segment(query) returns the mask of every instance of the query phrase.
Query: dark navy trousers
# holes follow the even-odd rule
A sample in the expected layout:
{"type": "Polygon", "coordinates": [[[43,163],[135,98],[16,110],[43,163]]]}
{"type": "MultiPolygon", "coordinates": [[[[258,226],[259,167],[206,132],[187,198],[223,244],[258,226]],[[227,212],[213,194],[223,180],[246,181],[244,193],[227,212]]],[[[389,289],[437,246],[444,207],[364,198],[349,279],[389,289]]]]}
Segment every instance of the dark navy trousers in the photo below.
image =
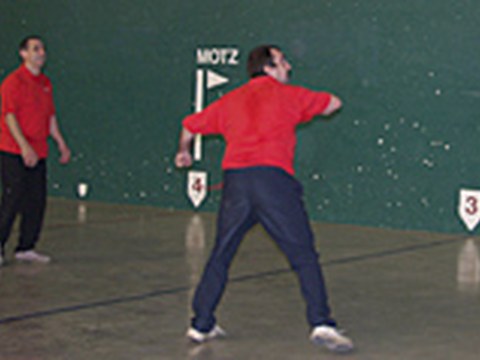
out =
{"type": "Polygon", "coordinates": [[[262,225],[286,256],[292,269],[296,272],[300,283],[301,291],[307,306],[307,319],[310,326],[327,325],[335,326],[335,322],[331,317],[325,284],[314,243],[314,239],[302,198],[304,189],[297,180],[282,169],[274,167],[254,167],[238,170],[227,170],[224,174],[224,187],[217,222],[217,233],[214,247],[194,296],[193,303],[194,316],[192,326],[202,332],[209,332],[216,323],[214,313],[224,291],[228,278],[229,267],[244,236],[251,227],[258,223],[262,225]]]}
{"type": "Polygon", "coordinates": [[[22,157],[18,155],[0,152],[0,172],[2,184],[2,191],[0,205],[0,251],[4,253],[4,247],[9,237],[15,219],[18,214],[21,215],[19,243],[15,250],[16,252],[32,250],[35,246],[39,238],[42,227],[46,205],[47,187],[47,167],[45,159],[41,159],[34,168],[29,168],[24,165],[22,157]]]}

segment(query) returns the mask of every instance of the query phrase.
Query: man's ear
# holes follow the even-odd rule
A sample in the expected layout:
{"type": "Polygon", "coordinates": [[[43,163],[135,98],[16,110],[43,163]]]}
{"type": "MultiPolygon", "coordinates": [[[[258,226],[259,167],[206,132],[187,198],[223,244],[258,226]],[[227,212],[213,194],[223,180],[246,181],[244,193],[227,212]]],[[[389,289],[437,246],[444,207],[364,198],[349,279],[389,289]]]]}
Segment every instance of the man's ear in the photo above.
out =
{"type": "Polygon", "coordinates": [[[271,73],[273,69],[273,67],[268,65],[264,65],[263,68],[263,72],[268,75],[271,75],[271,73]]]}
{"type": "Polygon", "coordinates": [[[27,50],[23,49],[19,51],[19,55],[22,60],[25,60],[26,56],[27,56],[26,51],[27,50]]]}

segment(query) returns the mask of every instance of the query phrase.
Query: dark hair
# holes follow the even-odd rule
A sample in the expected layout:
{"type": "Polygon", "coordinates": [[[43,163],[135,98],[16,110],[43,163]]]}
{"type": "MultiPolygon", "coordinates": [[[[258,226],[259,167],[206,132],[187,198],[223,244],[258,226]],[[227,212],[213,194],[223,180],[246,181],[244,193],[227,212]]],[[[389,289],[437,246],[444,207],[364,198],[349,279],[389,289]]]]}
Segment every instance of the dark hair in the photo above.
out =
{"type": "Polygon", "coordinates": [[[247,71],[250,78],[252,78],[263,75],[266,75],[263,68],[267,65],[273,67],[276,65],[273,61],[273,57],[271,53],[271,49],[275,49],[280,51],[279,47],[275,45],[262,45],[255,48],[249,53],[247,65],[247,71]]]}
{"type": "Polygon", "coordinates": [[[43,42],[43,40],[40,36],[36,35],[29,35],[22,40],[19,45],[19,50],[25,50],[28,48],[28,44],[30,40],[38,40],[43,42]]]}

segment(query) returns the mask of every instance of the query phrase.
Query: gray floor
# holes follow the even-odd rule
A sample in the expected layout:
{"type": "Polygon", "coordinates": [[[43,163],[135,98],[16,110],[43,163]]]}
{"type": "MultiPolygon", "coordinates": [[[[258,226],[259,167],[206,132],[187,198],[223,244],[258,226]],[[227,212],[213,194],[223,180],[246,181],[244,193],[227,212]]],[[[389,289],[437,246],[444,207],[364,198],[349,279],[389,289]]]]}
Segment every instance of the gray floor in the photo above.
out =
{"type": "Polygon", "coordinates": [[[118,206],[51,199],[40,249],[54,257],[54,262],[48,266],[14,263],[11,253],[16,241],[14,232],[8,246],[8,264],[0,269],[0,359],[30,360],[59,359],[262,359],[478,359],[480,351],[480,266],[477,239],[445,234],[391,231],[338,225],[314,224],[335,317],[357,344],[357,350],[351,355],[333,355],[309,342],[304,316],[304,308],[295,279],[284,259],[260,227],[253,229],[246,238],[232,267],[231,281],[218,313],[220,322],[230,335],[225,339],[202,346],[192,346],[183,337],[190,314],[189,306],[191,294],[212,244],[215,215],[184,212],[170,212],[148,207],[118,206]]]}

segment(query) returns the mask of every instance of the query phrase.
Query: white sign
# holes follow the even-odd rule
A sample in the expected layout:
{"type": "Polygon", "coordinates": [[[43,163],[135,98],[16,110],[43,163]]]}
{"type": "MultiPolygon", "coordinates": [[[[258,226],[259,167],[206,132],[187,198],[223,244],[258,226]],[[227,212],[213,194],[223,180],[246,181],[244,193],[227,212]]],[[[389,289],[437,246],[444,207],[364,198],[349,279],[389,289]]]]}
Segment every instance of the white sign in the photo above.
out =
{"type": "MultiPolygon", "coordinates": [[[[196,57],[197,65],[220,65],[235,66],[239,65],[239,60],[240,50],[232,47],[211,47],[207,48],[196,48],[196,57]]],[[[222,75],[210,70],[201,69],[197,69],[196,72],[195,97],[195,112],[198,112],[202,111],[204,107],[205,91],[228,83],[229,79],[222,75]],[[206,85],[205,82],[205,72],[206,74],[206,85]]],[[[200,161],[202,158],[202,139],[201,135],[196,135],[194,142],[194,146],[193,157],[195,161],[200,161]]]]}
{"type": "Polygon", "coordinates": [[[195,208],[198,208],[205,199],[207,195],[207,173],[202,171],[189,171],[188,173],[187,192],[188,196],[195,208]]]}
{"type": "Polygon", "coordinates": [[[480,221],[480,190],[461,189],[459,202],[458,213],[460,217],[469,231],[473,231],[476,227],[480,221]]]}
{"type": "MultiPolygon", "coordinates": [[[[229,79],[216,71],[215,72],[205,67],[212,66],[235,66],[239,65],[240,50],[232,47],[210,47],[206,48],[196,48],[196,60],[198,67],[195,73],[195,95],[194,104],[196,113],[201,112],[204,108],[206,91],[223,85],[228,83],[229,79]]],[[[205,199],[208,191],[207,186],[207,173],[199,171],[190,171],[188,174],[188,184],[187,192],[188,196],[195,208],[198,208],[205,199]]],[[[194,138],[193,155],[194,162],[202,160],[202,136],[198,134],[194,138]]]]}
{"type": "Polygon", "coordinates": [[[197,60],[197,64],[202,65],[226,65],[235,66],[239,65],[239,60],[238,60],[240,52],[239,49],[233,48],[197,48],[196,55],[197,60]]]}
{"type": "Polygon", "coordinates": [[[211,89],[215,87],[223,85],[227,83],[228,83],[229,79],[217,73],[210,70],[208,70],[207,73],[207,89],[211,89]]]}
{"type": "MultiPolygon", "coordinates": [[[[202,111],[204,106],[204,70],[200,69],[197,69],[196,74],[195,97],[195,112],[197,113],[202,111]]],[[[193,156],[195,161],[201,160],[202,154],[202,139],[201,135],[197,134],[194,141],[194,147],[193,156]]]]}
{"type": "MultiPolygon", "coordinates": [[[[204,109],[205,87],[205,70],[201,69],[197,69],[196,74],[195,99],[195,112],[200,112],[204,109]]],[[[224,76],[210,70],[207,70],[207,81],[206,88],[209,89],[228,83],[229,79],[224,76]]],[[[200,161],[202,157],[202,135],[196,135],[194,143],[194,152],[193,156],[195,161],[200,161]]]]}
{"type": "Polygon", "coordinates": [[[77,194],[79,198],[84,198],[87,196],[89,188],[88,184],[84,183],[79,183],[77,187],[77,194]]]}

